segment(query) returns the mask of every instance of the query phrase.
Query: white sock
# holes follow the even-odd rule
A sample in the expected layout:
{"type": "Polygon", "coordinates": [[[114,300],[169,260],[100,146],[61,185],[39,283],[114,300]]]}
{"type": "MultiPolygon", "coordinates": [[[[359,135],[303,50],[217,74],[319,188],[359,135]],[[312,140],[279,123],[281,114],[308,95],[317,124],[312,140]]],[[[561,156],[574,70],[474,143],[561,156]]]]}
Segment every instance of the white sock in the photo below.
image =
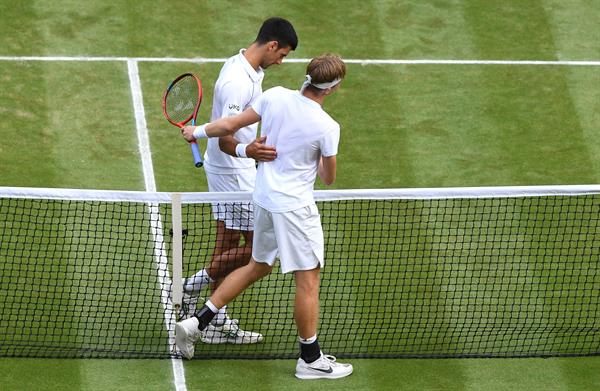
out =
{"type": "Polygon", "coordinates": [[[314,336],[307,339],[304,339],[301,337],[298,338],[300,343],[302,344],[306,344],[306,345],[314,343],[317,339],[317,335],[315,334],[314,336]]]}
{"type": "Polygon", "coordinates": [[[206,301],[205,304],[213,313],[213,314],[217,314],[219,311],[219,309],[214,305],[210,299],[206,301]]]}
{"type": "Polygon", "coordinates": [[[226,310],[228,306],[223,306],[217,313],[212,320],[211,323],[214,326],[223,326],[226,322],[228,319],[228,315],[226,310]]]}
{"type": "Polygon", "coordinates": [[[196,293],[200,291],[214,281],[211,277],[207,274],[206,269],[202,269],[194,275],[186,279],[184,287],[184,292],[189,293],[196,293]]]}

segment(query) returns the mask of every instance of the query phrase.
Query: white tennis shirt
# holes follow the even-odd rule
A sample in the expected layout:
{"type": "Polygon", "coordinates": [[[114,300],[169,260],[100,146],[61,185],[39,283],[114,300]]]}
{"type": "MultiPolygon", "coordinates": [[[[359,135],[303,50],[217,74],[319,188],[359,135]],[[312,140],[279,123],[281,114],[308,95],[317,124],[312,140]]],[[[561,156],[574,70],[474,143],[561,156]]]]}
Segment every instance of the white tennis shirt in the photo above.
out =
{"type": "MultiPolygon", "coordinates": [[[[243,55],[245,49],[241,49],[238,54],[229,58],[222,67],[214,88],[211,122],[224,117],[234,116],[242,112],[259,98],[262,93],[262,83],[264,76],[264,72],[261,67],[257,72],[243,55]]],[[[250,158],[240,158],[229,155],[220,150],[218,138],[210,138],[207,142],[207,147],[204,157],[204,167],[206,172],[217,174],[230,174],[239,173],[249,168],[255,168],[255,161],[250,158]]],[[[255,124],[241,129],[233,135],[240,143],[249,143],[256,138],[258,124],[255,124]]]]}
{"type": "Polygon", "coordinates": [[[270,162],[259,163],[253,199],[256,204],[272,212],[283,212],[290,211],[314,204],[313,189],[317,174],[318,165],[321,156],[328,157],[337,155],[340,133],[340,125],[326,113],[317,102],[303,96],[296,90],[291,90],[281,87],[276,87],[266,91],[251,107],[261,118],[261,135],[266,136],[266,144],[276,146],[277,158],[270,162]]]}

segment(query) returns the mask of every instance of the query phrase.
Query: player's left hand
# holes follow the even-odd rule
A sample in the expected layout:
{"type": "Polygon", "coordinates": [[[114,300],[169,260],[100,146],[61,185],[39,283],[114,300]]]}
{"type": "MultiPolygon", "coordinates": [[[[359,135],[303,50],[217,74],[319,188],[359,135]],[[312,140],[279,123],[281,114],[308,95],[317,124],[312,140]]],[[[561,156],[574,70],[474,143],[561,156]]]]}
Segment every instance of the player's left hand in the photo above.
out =
{"type": "Polygon", "coordinates": [[[246,148],[246,155],[249,157],[261,162],[266,162],[276,160],[277,154],[275,147],[266,145],[266,136],[262,136],[252,141],[246,148]]]}

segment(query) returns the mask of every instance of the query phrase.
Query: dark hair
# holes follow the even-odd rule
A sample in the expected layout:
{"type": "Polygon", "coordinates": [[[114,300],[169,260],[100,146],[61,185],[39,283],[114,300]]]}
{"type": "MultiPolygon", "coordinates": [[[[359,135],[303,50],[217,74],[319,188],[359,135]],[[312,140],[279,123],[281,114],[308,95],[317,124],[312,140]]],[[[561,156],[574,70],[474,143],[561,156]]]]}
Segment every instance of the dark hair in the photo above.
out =
{"type": "Polygon", "coordinates": [[[264,21],[259,31],[256,42],[260,44],[264,44],[271,41],[277,41],[279,47],[291,47],[291,50],[295,50],[298,43],[298,39],[295,31],[291,23],[285,19],[278,17],[273,17],[264,21]]]}

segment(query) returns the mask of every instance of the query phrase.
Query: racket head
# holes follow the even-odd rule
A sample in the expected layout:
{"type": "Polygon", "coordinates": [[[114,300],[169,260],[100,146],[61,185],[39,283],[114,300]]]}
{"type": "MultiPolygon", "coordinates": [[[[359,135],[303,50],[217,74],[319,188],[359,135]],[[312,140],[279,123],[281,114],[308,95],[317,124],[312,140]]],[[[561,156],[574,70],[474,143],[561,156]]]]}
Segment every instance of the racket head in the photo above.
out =
{"type": "Polygon", "coordinates": [[[184,73],[170,83],[163,95],[162,105],[165,118],[172,124],[180,128],[193,119],[195,121],[202,99],[202,87],[200,79],[195,75],[191,73],[184,73]]]}

